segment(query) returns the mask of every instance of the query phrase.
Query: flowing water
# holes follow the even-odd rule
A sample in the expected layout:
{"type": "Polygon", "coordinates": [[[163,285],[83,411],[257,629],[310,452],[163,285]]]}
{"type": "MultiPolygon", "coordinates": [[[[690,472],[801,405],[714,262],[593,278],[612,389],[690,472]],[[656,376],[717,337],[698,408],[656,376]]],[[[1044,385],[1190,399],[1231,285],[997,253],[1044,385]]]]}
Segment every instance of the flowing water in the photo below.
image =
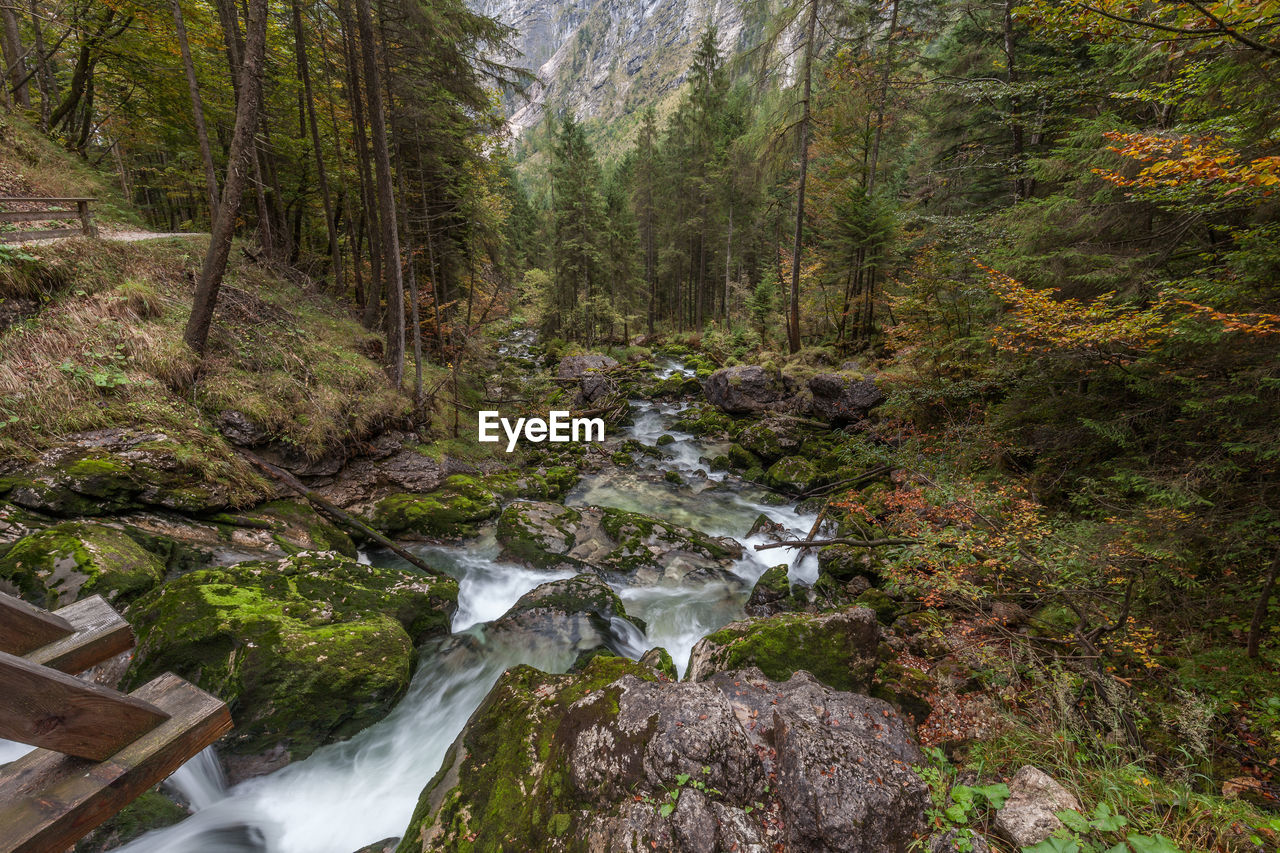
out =
{"type": "MultiPolygon", "coordinates": [[[[543,583],[572,573],[535,570],[501,561],[491,529],[477,540],[457,546],[425,546],[419,549],[423,558],[460,581],[459,605],[449,638],[424,652],[408,693],[385,719],[347,741],[321,748],[310,757],[274,773],[227,789],[213,755],[208,750],[176,773],[167,784],[186,800],[194,814],[175,827],[150,833],[121,849],[136,853],[346,853],[404,832],[423,786],[435,775],[447,749],[504,669],[523,662],[550,672],[565,672],[578,654],[575,648],[525,642],[510,644],[486,635],[486,623],[503,615],[520,596],[543,583]]],[[[816,558],[786,549],[769,550],[767,562],[750,547],[766,539],[746,535],[761,513],[803,539],[815,516],[770,503],[766,494],[728,474],[707,471],[706,459],[724,450],[671,428],[683,406],[649,401],[632,401],[635,423],[622,433],[656,449],[653,456],[637,454],[634,470],[609,466],[585,477],[565,501],[573,505],[594,504],[641,512],[742,542],[746,548],[731,581],[617,589],[629,613],[646,621],[646,635],[627,622],[615,619],[611,647],[634,658],[655,645],[668,649],[682,673],[697,639],[742,615],[742,607],[756,578],[769,566],[787,561],[793,581],[810,582],[817,577],[816,558]],[[663,475],[672,470],[680,472],[684,484],[669,483],[663,475]],[[658,438],[666,433],[675,440],[658,447],[658,438]]],[[[689,372],[677,363],[662,365],[658,376],[689,372]]],[[[369,556],[376,565],[397,565],[396,559],[375,553],[369,556]]]]}

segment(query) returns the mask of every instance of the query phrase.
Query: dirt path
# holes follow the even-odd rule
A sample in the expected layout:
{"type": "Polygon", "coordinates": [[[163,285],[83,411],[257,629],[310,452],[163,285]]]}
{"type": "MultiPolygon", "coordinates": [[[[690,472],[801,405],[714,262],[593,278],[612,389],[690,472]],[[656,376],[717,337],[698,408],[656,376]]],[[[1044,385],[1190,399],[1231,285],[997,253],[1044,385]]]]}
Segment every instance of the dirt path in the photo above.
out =
{"type": "MultiPolygon", "coordinates": [[[[98,239],[120,242],[132,242],[179,237],[206,237],[208,234],[181,232],[149,232],[137,230],[131,231],[113,231],[101,230],[98,235],[98,239]]],[[[68,229],[68,234],[64,236],[56,236],[17,242],[8,245],[24,246],[31,245],[40,245],[81,236],[80,230],[68,229]]]]}

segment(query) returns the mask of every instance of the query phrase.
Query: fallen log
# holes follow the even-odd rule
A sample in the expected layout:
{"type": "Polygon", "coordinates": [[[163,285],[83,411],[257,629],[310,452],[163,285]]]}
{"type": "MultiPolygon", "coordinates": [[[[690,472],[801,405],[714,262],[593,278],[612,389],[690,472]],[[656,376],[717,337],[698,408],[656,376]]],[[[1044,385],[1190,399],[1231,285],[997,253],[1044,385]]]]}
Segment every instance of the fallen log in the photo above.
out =
{"type": "Polygon", "coordinates": [[[391,551],[425,573],[434,576],[440,576],[440,572],[432,568],[423,561],[394,542],[310,489],[290,473],[273,465],[247,450],[239,449],[238,452],[254,465],[296,492],[323,513],[354,530],[364,537],[375,542],[391,551]]]}

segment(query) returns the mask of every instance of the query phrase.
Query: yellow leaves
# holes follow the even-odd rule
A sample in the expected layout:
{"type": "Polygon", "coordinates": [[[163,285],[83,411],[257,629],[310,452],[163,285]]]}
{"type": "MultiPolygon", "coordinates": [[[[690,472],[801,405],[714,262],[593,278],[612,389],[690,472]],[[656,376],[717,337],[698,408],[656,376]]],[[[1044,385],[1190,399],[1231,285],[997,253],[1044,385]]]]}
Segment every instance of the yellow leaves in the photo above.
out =
{"type": "Polygon", "coordinates": [[[1123,187],[1145,189],[1162,187],[1177,188],[1191,186],[1208,190],[1220,190],[1228,185],[1261,189],[1264,195],[1270,195],[1272,187],[1280,185],[1280,156],[1266,156],[1246,161],[1239,152],[1229,147],[1221,137],[1199,137],[1161,136],[1142,133],[1107,132],[1104,136],[1116,143],[1110,150],[1124,157],[1148,164],[1132,179],[1104,169],[1093,169],[1094,173],[1110,183],[1123,187]]]}
{"type": "Polygon", "coordinates": [[[986,266],[974,259],[974,263],[987,274],[993,291],[1006,304],[1008,313],[1005,320],[997,325],[988,342],[999,351],[1024,354],[1068,354],[1091,356],[1122,363],[1130,361],[1174,336],[1185,321],[1198,321],[1219,327],[1222,331],[1258,336],[1280,334],[1280,315],[1261,313],[1227,313],[1163,292],[1147,307],[1116,302],[1114,294],[1108,293],[1088,302],[1072,299],[1056,299],[1051,291],[1030,288],[1005,274],[986,266]]]}

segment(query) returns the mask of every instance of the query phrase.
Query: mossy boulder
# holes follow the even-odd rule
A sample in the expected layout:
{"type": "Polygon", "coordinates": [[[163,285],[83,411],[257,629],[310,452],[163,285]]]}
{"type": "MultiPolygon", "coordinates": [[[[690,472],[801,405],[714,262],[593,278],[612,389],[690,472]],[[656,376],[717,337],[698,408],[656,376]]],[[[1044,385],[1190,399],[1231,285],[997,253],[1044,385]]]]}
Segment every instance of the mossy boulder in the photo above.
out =
{"type": "Polygon", "coordinates": [[[139,599],[130,615],[139,643],[125,681],[133,688],[166,671],[174,671],[228,702],[236,726],[225,742],[232,753],[255,756],[282,747],[291,759],[303,758],[322,744],[349,737],[384,716],[408,686],[417,644],[447,634],[457,598],[456,580],[363,565],[333,552],[298,553],[277,562],[252,561],[225,568],[194,571],[139,599]]]}
{"type": "Polygon", "coordinates": [[[741,445],[736,443],[731,445],[727,454],[727,458],[733,467],[742,470],[746,470],[754,468],[759,469],[761,464],[760,459],[741,445]]]}
{"type": "Polygon", "coordinates": [[[26,536],[14,543],[0,559],[0,587],[9,586],[25,599],[45,609],[55,609],[95,594],[100,594],[118,607],[125,606],[160,583],[165,575],[165,565],[121,530],[94,523],[66,522],[26,536]]]}
{"type": "Polygon", "coordinates": [[[847,582],[861,576],[872,582],[878,582],[879,576],[872,567],[872,559],[869,549],[845,545],[829,545],[818,550],[818,563],[820,571],[828,574],[837,581],[847,582]]]}
{"type": "Polygon", "coordinates": [[[929,791],[910,766],[923,760],[900,714],[882,701],[826,688],[804,673],[778,683],[751,669],[718,674],[703,682],[671,683],[646,666],[614,657],[596,657],[580,675],[549,675],[523,665],[510,669],[498,681],[445,756],[442,767],[424,791],[396,853],[455,850],[660,850],[675,853],[784,848],[818,853],[903,851],[923,826],[929,791]]]}
{"type": "Polygon", "coordinates": [[[580,478],[578,471],[573,467],[562,465],[556,465],[529,471],[519,469],[488,475],[481,479],[479,483],[482,487],[505,499],[527,499],[557,501],[563,498],[576,484],[580,478]]]}
{"type": "Polygon", "coordinates": [[[766,570],[757,580],[745,607],[746,613],[750,616],[757,617],[770,616],[780,612],[798,609],[799,603],[794,595],[788,577],[789,565],[781,564],[766,570]]]}
{"type": "Polygon", "coordinates": [[[500,508],[500,498],[480,480],[472,476],[459,474],[448,477],[440,489],[425,494],[395,493],[382,498],[374,507],[372,521],[375,527],[390,536],[414,535],[426,538],[456,537],[474,535],[479,524],[497,515],[500,508]]]}
{"type": "Polygon", "coordinates": [[[834,612],[818,614],[791,613],[734,622],[700,640],[692,650],[686,677],[697,682],[717,672],[749,666],[757,667],[768,677],[781,681],[802,670],[836,689],[863,692],[869,689],[877,664],[881,630],[874,613],[867,608],[856,607],[834,612]]]}
{"type": "Polygon", "coordinates": [[[556,649],[575,648],[580,655],[624,650],[621,643],[628,635],[642,636],[642,627],[628,618],[622,601],[604,581],[594,574],[580,574],[571,578],[555,580],[541,585],[522,596],[502,617],[489,625],[485,637],[498,638],[507,645],[526,648],[548,642],[556,649]],[[621,634],[618,620],[631,622],[633,629],[621,634]]]}
{"type": "Polygon", "coordinates": [[[699,436],[735,435],[740,428],[732,418],[706,403],[696,403],[689,406],[673,424],[674,428],[699,436]]]}
{"type": "Polygon", "coordinates": [[[741,545],[730,539],[719,538],[642,514],[612,508],[588,506],[574,508],[540,502],[514,502],[504,510],[498,522],[497,535],[506,557],[542,567],[562,567],[603,572],[628,583],[644,585],[667,581],[680,581],[692,575],[721,578],[742,552],[741,545]]]}
{"type": "Polygon", "coordinates": [[[860,606],[868,608],[875,612],[878,620],[885,625],[892,625],[901,611],[901,604],[883,591],[874,587],[863,592],[857,597],[856,602],[860,606]]]}
{"type": "Polygon", "coordinates": [[[801,456],[790,456],[780,459],[771,465],[764,474],[764,483],[772,488],[792,494],[802,494],[810,491],[823,482],[823,475],[813,462],[801,456]]]}
{"type": "Polygon", "coordinates": [[[219,514],[212,517],[211,521],[236,526],[242,524],[242,519],[261,522],[270,525],[270,538],[286,554],[302,551],[336,551],[342,555],[354,558],[358,551],[350,536],[334,524],[323,517],[309,504],[302,501],[285,499],[265,503],[237,515],[219,514]]]}
{"type": "Polygon", "coordinates": [[[210,447],[190,447],[165,434],[123,429],[105,429],[68,436],[64,444],[45,452],[36,466],[4,477],[9,500],[24,507],[60,516],[100,516],[149,507],[157,507],[195,513],[215,512],[244,499],[252,479],[245,466],[220,446],[221,440],[210,438],[210,447]]]}
{"type": "Polygon", "coordinates": [[[783,405],[790,397],[786,382],[781,374],[757,365],[740,365],[719,369],[710,374],[702,386],[708,402],[725,412],[733,414],[752,414],[783,405]]]}
{"type": "MultiPolygon", "coordinates": [[[[747,426],[739,433],[738,443],[768,465],[785,456],[795,454],[800,451],[804,438],[797,423],[794,419],[779,417],[770,417],[747,426]]],[[[806,452],[806,456],[813,458],[812,454],[806,452]]]]}

